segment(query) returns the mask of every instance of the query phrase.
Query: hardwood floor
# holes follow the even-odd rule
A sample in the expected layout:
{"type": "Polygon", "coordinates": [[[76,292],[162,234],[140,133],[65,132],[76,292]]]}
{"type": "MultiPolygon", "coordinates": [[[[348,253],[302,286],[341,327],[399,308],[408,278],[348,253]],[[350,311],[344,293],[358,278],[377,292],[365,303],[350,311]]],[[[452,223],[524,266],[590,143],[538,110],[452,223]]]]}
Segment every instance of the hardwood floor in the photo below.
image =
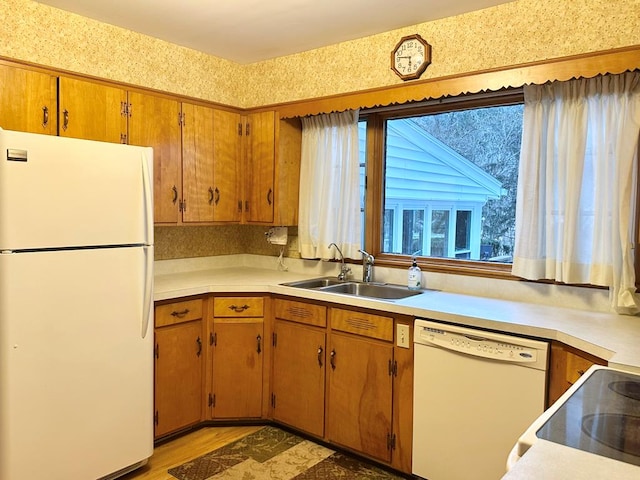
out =
{"type": "Polygon", "coordinates": [[[225,426],[221,427],[205,427],[156,447],[152,456],[146,465],[122,477],[121,480],[176,480],[173,476],[167,473],[168,469],[177,466],[234,441],[242,437],[259,430],[262,426],[225,426]]]}

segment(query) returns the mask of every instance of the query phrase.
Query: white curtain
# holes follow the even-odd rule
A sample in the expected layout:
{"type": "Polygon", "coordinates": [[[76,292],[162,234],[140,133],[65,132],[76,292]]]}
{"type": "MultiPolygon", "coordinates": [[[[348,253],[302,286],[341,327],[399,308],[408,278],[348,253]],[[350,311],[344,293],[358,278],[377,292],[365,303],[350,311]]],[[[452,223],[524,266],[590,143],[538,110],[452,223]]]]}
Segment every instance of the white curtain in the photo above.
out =
{"type": "Polygon", "coordinates": [[[302,156],[301,161],[298,234],[299,240],[299,248],[302,258],[320,258],[324,260],[339,258],[336,249],[328,247],[333,241],[337,244],[346,258],[360,258],[358,251],[361,246],[361,221],[359,179],[358,110],[302,118],[302,156]]]}
{"type": "Polygon", "coordinates": [[[639,312],[640,301],[635,288],[634,258],[638,148],[640,125],[640,73],[627,73],[550,84],[525,86],[524,123],[517,196],[516,237],[512,274],[529,279],[547,279],[576,284],[589,284],[609,287],[612,308],[620,313],[634,314],[639,312]]]}

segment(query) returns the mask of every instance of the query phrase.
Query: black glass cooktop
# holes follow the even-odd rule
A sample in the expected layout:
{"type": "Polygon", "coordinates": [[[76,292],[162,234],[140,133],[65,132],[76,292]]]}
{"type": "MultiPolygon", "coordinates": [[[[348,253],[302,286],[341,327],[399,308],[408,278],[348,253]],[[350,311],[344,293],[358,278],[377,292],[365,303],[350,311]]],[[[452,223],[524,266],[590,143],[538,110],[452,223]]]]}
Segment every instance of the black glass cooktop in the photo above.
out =
{"type": "Polygon", "coordinates": [[[537,437],[557,443],[640,466],[640,375],[604,369],[597,369],[585,381],[536,433],[537,437]]]}

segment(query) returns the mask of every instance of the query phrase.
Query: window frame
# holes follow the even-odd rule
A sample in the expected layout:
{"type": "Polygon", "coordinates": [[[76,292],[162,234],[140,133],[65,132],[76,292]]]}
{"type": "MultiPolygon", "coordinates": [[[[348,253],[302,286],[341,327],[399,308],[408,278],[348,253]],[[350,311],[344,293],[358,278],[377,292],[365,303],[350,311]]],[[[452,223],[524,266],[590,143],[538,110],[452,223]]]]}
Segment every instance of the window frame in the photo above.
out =
{"type": "MultiPolygon", "coordinates": [[[[487,92],[448,97],[428,101],[360,110],[360,121],[367,121],[365,184],[365,205],[364,246],[365,250],[375,256],[377,265],[399,268],[411,265],[412,255],[382,253],[382,237],[384,214],[385,170],[384,165],[385,143],[385,126],[387,120],[436,113],[502,105],[524,104],[523,88],[506,88],[497,92],[487,92]]],[[[448,273],[507,279],[520,279],[511,274],[511,264],[459,259],[418,256],[417,261],[420,267],[432,272],[448,273]]],[[[396,215],[402,215],[402,208],[394,210],[396,215]]],[[[430,214],[425,208],[425,217],[430,214]]],[[[450,211],[456,215],[456,208],[450,211]]]]}

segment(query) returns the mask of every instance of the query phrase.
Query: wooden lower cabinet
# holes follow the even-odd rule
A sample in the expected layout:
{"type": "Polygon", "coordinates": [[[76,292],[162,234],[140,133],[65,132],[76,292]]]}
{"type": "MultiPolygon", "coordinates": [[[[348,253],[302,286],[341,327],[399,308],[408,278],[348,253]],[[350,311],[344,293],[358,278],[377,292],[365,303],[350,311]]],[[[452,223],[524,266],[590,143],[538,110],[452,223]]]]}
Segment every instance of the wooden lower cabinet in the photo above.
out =
{"type": "Polygon", "coordinates": [[[276,319],[274,329],[274,340],[272,403],[273,419],[317,437],[323,437],[324,433],[325,366],[325,350],[326,334],[323,330],[276,319]]]}
{"type": "Polygon", "coordinates": [[[207,401],[210,419],[247,419],[262,417],[263,393],[263,368],[265,347],[264,316],[264,299],[260,297],[221,297],[213,299],[213,315],[209,336],[210,354],[211,386],[207,401]]]}
{"type": "Polygon", "coordinates": [[[552,342],[550,351],[549,374],[549,380],[547,400],[548,407],[552,404],[584,374],[588,368],[595,364],[600,365],[607,365],[606,361],[598,357],[586,353],[558,342],[552,342]]]}
{"type": "Polygon", "coordinates": [[[308,303],[276,299],[274,329],[272,342],[273,348],[272,396],[271,401],[273,419],[280,422],[320,438],[324,437],[324,430],[326,343],[326,307],[308,303]]]}
{"type": "Polygon", "coordinates": [[[155,313],[155,433],[156,438],[199,423],[202,418],[203,347],[202,342],[202,298],[194,300],[170,303],[156,306],[155,313]]]}
{"type": "Polygon", "coordinates": [[[393,318],[345,309],[331,308],[329,315],[331,330],[328,349],[330,361],[327,376],[327,426],[326,437],[328,441],[357,451],[384,462],[390,462],[393,447],[392,412],[393,378],[394,370],[393,347],[393,318]]]}

